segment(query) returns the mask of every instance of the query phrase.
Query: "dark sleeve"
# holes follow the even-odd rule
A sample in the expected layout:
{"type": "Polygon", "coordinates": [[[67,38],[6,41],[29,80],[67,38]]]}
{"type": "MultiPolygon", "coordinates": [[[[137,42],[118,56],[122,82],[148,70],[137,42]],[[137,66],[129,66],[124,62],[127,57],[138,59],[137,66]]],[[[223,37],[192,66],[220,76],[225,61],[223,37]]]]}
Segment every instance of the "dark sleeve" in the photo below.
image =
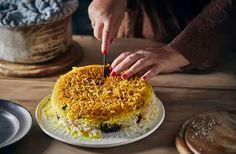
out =
{"type": "Polygon", "coordinates": [[[236,0],[212,0],[201,12],[198,16],[194,18],[184,30],[178,35],[175,38],[169,45],[171,47],[181,53],[184,57],[190,61],[191,65],[195,68],[204,69],[212,67],[216,65],[219,59],[220,55],[229,50],[236,49],[236,4],[236,0]]]}

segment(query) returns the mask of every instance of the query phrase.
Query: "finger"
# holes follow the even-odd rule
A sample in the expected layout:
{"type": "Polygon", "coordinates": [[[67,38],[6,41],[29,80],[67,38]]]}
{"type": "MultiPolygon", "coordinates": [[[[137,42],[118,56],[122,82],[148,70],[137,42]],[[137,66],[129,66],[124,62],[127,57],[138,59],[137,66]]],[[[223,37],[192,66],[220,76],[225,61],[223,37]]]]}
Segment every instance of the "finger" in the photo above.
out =
{"type": "Polygon", "coordinates": [[[110,27],[110,22],[106,22],[105,24],[104,22],[104,27],[102,33],[102,41],[101,50],[103,54],[107,54],[109,50],[110,44],[111,39],[113,34],[112,29],[114,29],[110,27]]]}
{"type": "Polygon", "coordinates": [[[136,75],[140,77],[141,77],[148,71],[146,70],[150,70],[152,66],[147,66],[149,67],[146,67],[137,72],[137,74],[136,75]]]}
{"type": "Polygon", "coordinates": [[[111,69],[115,68],[116,66],[128,56],[133,53],[131,52],[124,52],[116,58],[112,63],[111,65],[111,69]]]}
{"type": "Polygon", "coordinates": [[[121,76],[123,79],[131,77],[133,75],[145,70],[146,68],[147,70],[150,65],[153,65],[153,60],[151,59],[142,58],[140,59],[136,62],[135,63],[135,64],[130,67],[126,72],[121,75],[121,76]]]}
{"type": "Polygon", "coordinates": [[[138,54],[134,53],[133,53],[128,56],[115,67],[112,72],[115,72],[115,74],[119,74],[123,71],[124,71],[129,67],[132,65],[138,60],[144,57],[143,56],[143,55],[138,54]]]}
{"type": "Polygon", "coordinates": [[[160,67],[158,65],[154,65],[154,66],[140,78],[144,81],[145,81],[149,80],[153,77],[161,72],[160,67]]]}
{"type": "Polygon", "coordinates": [[[103,39],[102,38],[102,34],[103,24],[99,22],[97,23],[95,23],[94,30],[94,36],[99,40],[103,39]]]}

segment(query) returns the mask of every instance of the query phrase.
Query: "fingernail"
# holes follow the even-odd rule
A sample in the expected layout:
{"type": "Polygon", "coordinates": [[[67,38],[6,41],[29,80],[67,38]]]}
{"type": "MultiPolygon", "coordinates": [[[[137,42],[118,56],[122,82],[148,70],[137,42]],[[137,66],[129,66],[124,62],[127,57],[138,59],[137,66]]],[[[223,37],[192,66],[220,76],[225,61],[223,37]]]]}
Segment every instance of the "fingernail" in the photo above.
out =
{"type": "Polygon", "coordinates": [[[113,70],[110,74],[110,76],[115,76],[116,74],[115,70],[114,72],[113,70]]]}
{"type": "Polygon", "coordinates": [[[109,70],[112,71],[112,67],[109,67],[109,70]]]}
{"type": "Polygon", "coordinates": [[[142,79],[140,80],[146,81],[148,79],[146,78],[148,77],[144,76],[140,78],[142,79]]]}
{"type": "Polygon", "coordinates": [[[112,38],[110,41],[110,45],[113,41],[113,40],[112,38]]]}
{"type": "Polygon", "coordinates": [[[102,51],[102,54],[106,55],[108,52],[106,49],[102,51]]]}
{"type": "Polygon", "coordinates": [[[121,77],[123,79],[125,79],[129,76],[126,74],[122,74],[121,77]]]}

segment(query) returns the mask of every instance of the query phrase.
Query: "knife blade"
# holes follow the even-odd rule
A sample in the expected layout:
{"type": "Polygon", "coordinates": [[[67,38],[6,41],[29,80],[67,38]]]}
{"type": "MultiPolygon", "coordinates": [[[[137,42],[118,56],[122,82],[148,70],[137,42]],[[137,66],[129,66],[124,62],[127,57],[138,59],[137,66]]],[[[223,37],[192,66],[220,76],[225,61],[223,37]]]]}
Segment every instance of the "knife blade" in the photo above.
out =
{"type": "Polygon", "coordinates": [[[109,69],[107,63],[107,54],[103,54],[103,76],[101,77],[106,78],[109,74],[109,69]]]}

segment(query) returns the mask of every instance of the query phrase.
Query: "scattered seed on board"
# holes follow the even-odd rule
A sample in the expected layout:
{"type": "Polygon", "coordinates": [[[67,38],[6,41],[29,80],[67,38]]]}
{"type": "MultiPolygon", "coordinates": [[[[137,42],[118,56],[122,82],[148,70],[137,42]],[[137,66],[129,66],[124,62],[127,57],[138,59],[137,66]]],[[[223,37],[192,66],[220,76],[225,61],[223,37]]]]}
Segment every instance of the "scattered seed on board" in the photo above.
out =
{"type": "Polygon", "coordinates": [[[190,123],[192,124],[191,130],[193,131],[194,135],[191,137],[194,139],[196,138],[201,139],[205,142],[214,142],[213,135],[212,137],[211,135],[209,140],[206,140],[207,137],[209,137],[209,132],[212,131],[216,130],[217,127],[222,124],[221,121],[214,119],[213,119],[206,117],[206,120],[194,120],[190,123]]]}

